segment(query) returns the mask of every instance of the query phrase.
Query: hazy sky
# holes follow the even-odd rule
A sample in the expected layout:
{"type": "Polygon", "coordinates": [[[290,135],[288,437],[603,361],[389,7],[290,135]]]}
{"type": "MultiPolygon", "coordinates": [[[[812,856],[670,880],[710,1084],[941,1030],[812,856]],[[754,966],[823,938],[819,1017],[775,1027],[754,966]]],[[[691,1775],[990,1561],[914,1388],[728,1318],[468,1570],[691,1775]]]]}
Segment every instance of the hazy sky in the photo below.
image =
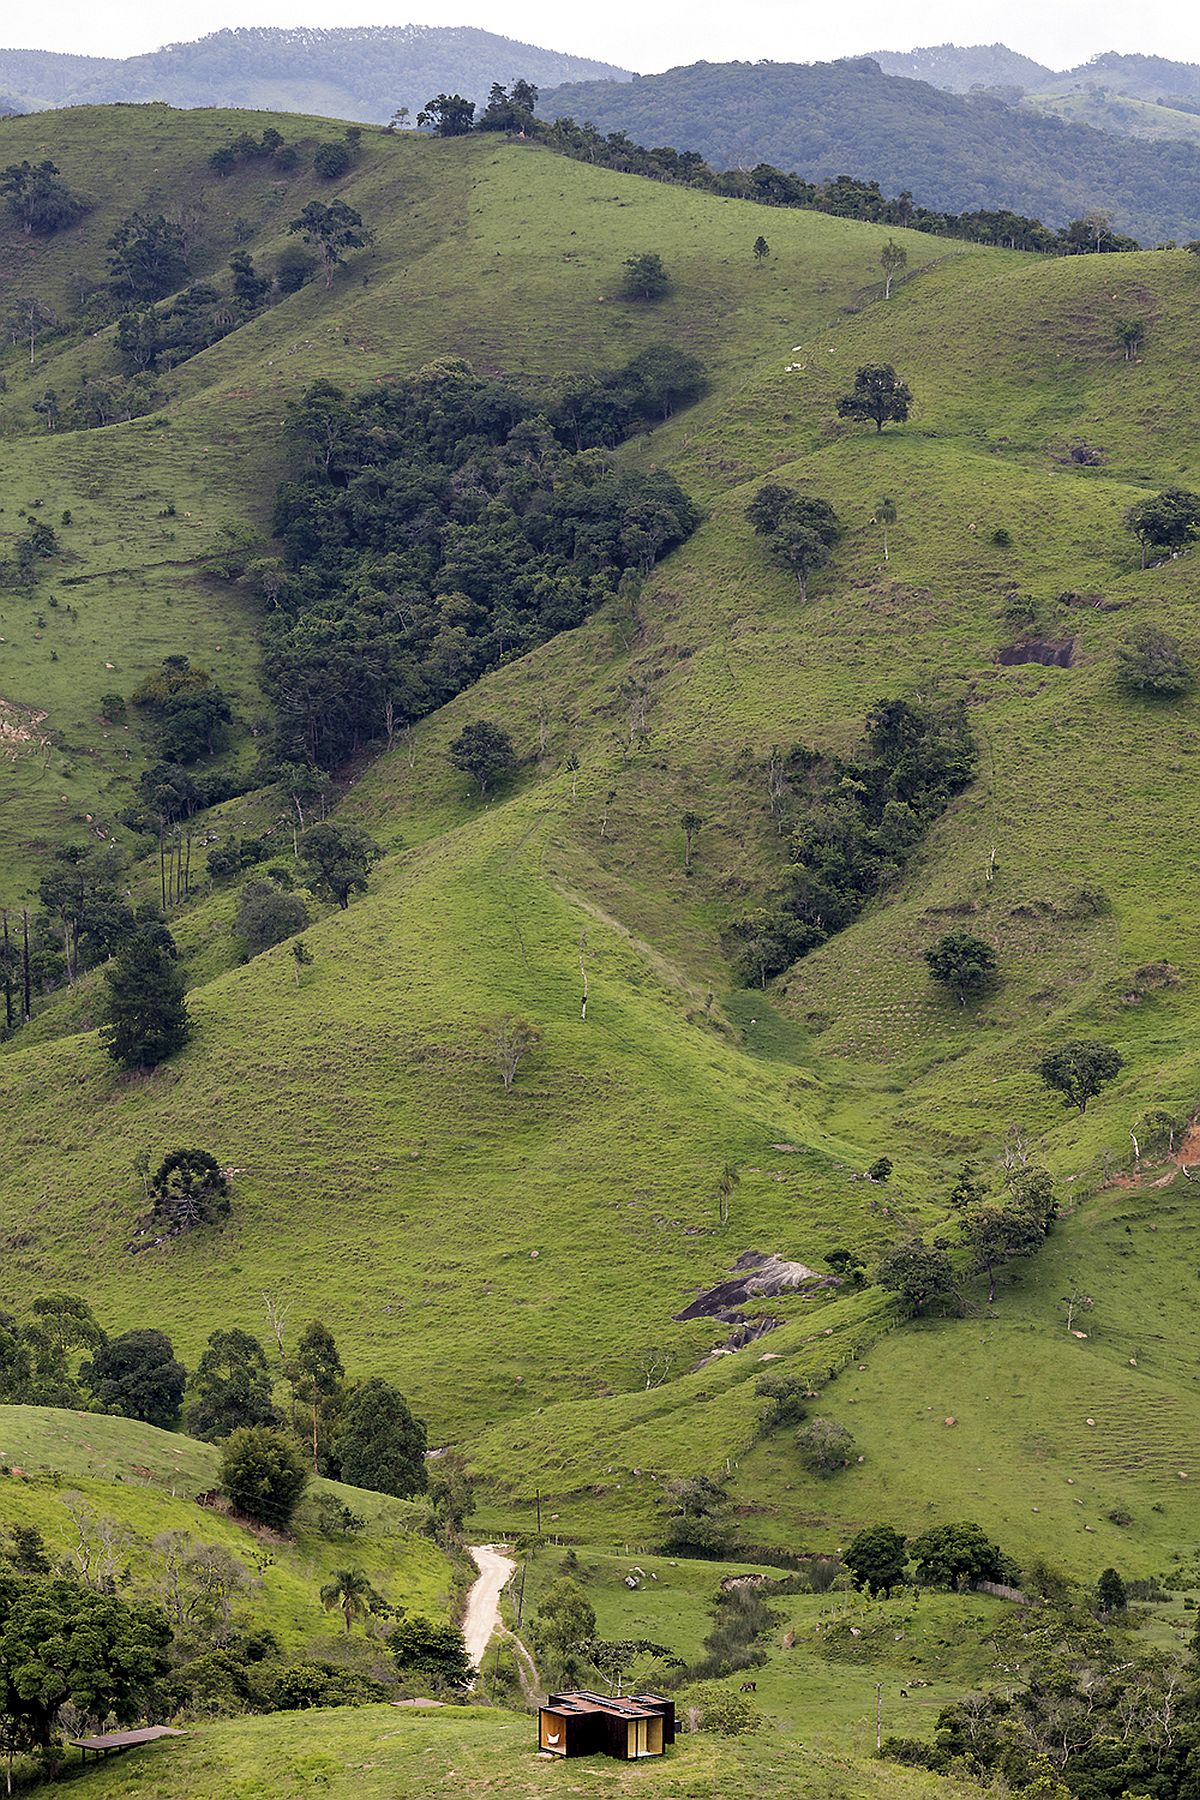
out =
{"type": "Polygon", "coordinates": [[[62,0],[44,13],[5,6],[0,11],[0,44],[122,56],[236,25],[472,24],[523,40],[608,60],[645,72],[696,60],[819,60],[881,48],[903,49],[948,41],[964,44],[1001,41],[1054,67],[1071,66],[1104,49],[1138,51],[1200,62],[1200,11],[1191,0],[1144,0],[1135,8],[1114,0],[911,0],[908,5],[882,0],[845,0],[833,5],[806,0],[675,0],[667,6],[612,0],[593,9],[556,5],[553,0],[418,0],[419,11],[401,12],[384,0],[179,0],[167,7],[156,0],[62,0]]]}

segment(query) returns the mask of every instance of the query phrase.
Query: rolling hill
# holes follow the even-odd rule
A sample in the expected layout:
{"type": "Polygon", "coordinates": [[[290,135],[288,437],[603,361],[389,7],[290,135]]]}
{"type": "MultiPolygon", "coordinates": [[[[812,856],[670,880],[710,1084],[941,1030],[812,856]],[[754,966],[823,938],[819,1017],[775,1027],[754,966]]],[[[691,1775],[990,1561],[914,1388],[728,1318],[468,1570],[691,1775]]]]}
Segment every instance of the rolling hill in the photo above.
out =
{"type": "MultiPolygon", "coordinates": [[[[1142,570],[1124,514],[1161,487],[1197,487],[1194,259],[1178,251],[1039,259],[615,175],[500,135],[443,141],[368,134],[353,169],[319,186],[310,166],[320,120],[287,120],[297,166],[210,172],[212,150],[274,118],[137,107],[70,111],[0,124],[4,161],[51,155],[93,210],[44,243],[6,226],[5,303],[38,293],[70,327],[4,350],[4,555],[36,516],[60,521],[62,552],[34,591],[0,595],[0,686],[10,723],[0,827],[7,904],[19,907],[57,843],[112,832],[153,752],[142,727],[106,723],[99,702],[180,653],[217,670],[240,721],[230,761],[248,769],[262,734],[262,600],[229,544],[266,548],[287,403],[320,378],[372,391],[453,355],[548,402],[574,378],[667,342],[704,362],[705,396],[617,451],[621,468],[671,470],[702,511],[695,535],[627,591],[338,772],[337,818],[364,825],[387,853],[348,910],[317,908],[303,982],[285,943],[243,964],[228,931],[238,882],[207,882],[169,918],[189,975],[194,1041],[149,1076],[120,1076],[94,1033],[101,972],[47,998],[0,1054],[1,1304],[18,1312],[47,1287],[85,1294],[109,1328],[159,1324],[191,1365],[214,1326],[264,1331],[264,1290],[334,1329],[350,1372],[399,1380],[438,1444],[460,1446],[481,1479],[479,1531],[545,1528],[579,1546],[610,1634],[676,1635],[692,1655],[711,1589],[673,1576],[669,1603],[626,1587],[626,1557],[658,1553],[672,1483],[700,1475],[724,1483],[746,1554],[833,1552],[881,1516],[910,1533],[947,1516],[976,1518],[1024,1566],[1044,1557],[1087,1584],[1108,1564],[1173,1591],[1155,1640],[1173,1648],[1197,1585],[1195,1228],[1189,1148],[1135,1165],[1130,1133],[1151,1108],[1194,1120],[1200,1100],[1193,782],[1200,701],[1130,698],[1116,683],[1116,651],[1129,626],[1159,621],[1199,663],[1194,554],[1142,570]],[[736,983],[729,927],[786,877],[771,771],[788,745],[850,754],[879,698],[964,703],[978,752],[973,778],[861,917],[762,989],[736,983]],[[99,281],[107,240],[129,208],[168,204],[191,221],[193,276],[220,279],[235,246],[273,268],[292,217],[313,195],[344,197],[375,230],[374,244],[167,372],[147,414],[95,430],[46,430],[35,402],[113,373],[115,338],[71,312],[79,270],[99,281]],[[964,1316],[911,1321],[884,1287],[825,1280],[718,1312],[696,1306],[752,1252],[828,1274],[839,1246],[867,1267],[915,1227],[958,1241],[948,1196],[966,1158],[995,1183],[1014,1127],[1055,1178],[1062,1217],[1044,1251],[1003,1274],[994,1307],[968,1283],[964,1316]],[[197,1142],[234,1170],[231,1220],[131,1257],[139,1155],[197,1142]],[[744,517],[764,480],[829,499],[844,532],[804,602],[744,517]],[[831,1478],[807,1470],[757,1384],[783,1372],[854,1435],[854,1459],[831,1478]],[[1112,1042],[1124,1067],[1084,1115],[1062,1108],[1034,1072],[1044,1051],[1074,1036],[1112,1042]],[[1000,983],[962,1008],[928,981],[924,949],[958,925],[996,947],[1000,983]],[[912,420],[878,435],[836,417],[857,367],[887,360],[912,384],[912,420]],[[465,723],[500,721],[520,759],[511,783],[482,801],[446,755],[465,723]],[[507,1094],[491,1056],[495,1020],[516,1013],[544,1033],[507,1094]],[[673,281],[657,304],[620,298],[623,260],[656,249],[673,281]],[[907,251],[907,278],[883,301],[879,257],[890,236],[907,251]],[[886,494],[898,511],[886,557],[874,514],[886,494]],[[1126,361],[1118,327],[1142,319],[1143,346],[1126,361]],[[738,1177],[723,1224],[718,1191],[727,1165],[738,1177]],[[881,1154],[895,1165],[886,1186],[863,1177],[881,1154]],[[684,813],[703,820],[686,867],[684,813]]],[[[768,1775],[797,1792],[928,1794],[928,1777],[857,1761],[873,1747],[873,1688],[931,1664],[898,1729],[928,1736],[935,1701],[997,1675],[994,1603],[943,1595],[914,1623],[908,1594],[876,1602],[789,1595],[763,1669],[764,1747],[701,1738],[646,1777],[664,1792],[756,1792],[768,1775]],[[863,1650],[827,1651],[825,1604],[863,1650]]],[[[95,1793],[217,1792],[283,1754],[290,1783],[475,1781],[543,1791],[512,1721],[368,1712],[205,1726],[182,1746],[88,1776],[95,1793]]],[[[278,792],[247,791],[203,818],[205,836],[264,830],[287,862],[278,792]]]]}
{"type": "Polygon", "coordinates": [[[227,29],[126,59],[74,56],[32,50],[0,49],[0,87],[24,110],[120,102],[164,102],[177,107],[245,107],[383,122],[401,105],[414,114],[438,91],[460,92],[481,102],[493,80],[521,76],[541,86],[576,79],[628,79],[628,73],[595,60],[551,51],[474,28],[406,25],[385,27],[227,29]]]}
{"type": "Polygon", "coordinates": [[[867,171],[888,193],[909,190],[919,205],[956,210],[1005,206],[1058,225],[1095,209],[1109,214],[1120,229],[1145,242],[1194,236],[1200,213],[1200,153],[1188,142],[1132,142],[986,95],[965,95],[882,71],[880,63],[864,56],[826,64],[694,64],[624,83],[576,82],[543,93],[539,109],[545,118],[566,114],[649,145],[666,143],[697,151],[717,167],[748,167],[762,160],[812,179],[867,171]]]}

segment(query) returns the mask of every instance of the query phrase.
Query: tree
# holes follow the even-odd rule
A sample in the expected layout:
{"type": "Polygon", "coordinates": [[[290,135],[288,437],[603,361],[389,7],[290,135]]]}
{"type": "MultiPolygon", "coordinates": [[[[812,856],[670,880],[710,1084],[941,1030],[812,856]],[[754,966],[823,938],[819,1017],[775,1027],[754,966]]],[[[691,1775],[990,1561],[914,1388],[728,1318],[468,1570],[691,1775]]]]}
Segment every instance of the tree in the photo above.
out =
{"type": "Polygon", "coordinates": [[[350,1633],[354,1621],[370,1613],[378,1603],[379,1598],[366,1574],[360,1568],[336,1569],[330,1579],[320,1587],[320,1599],[326,1612],[338,1611],[342,1614],[346,1635],[350,1633]]]}
{"type": "Polygon", "coordinates": [[[23,1524],[13,1524],[7,1557],[13,1568],[24,1574],[43,1575],[51,1574],[52,1566],[42,1534],[38,1528],[23,1524]]]}
{"type": "Polygon", "coordinates": [[[795,1435],[795,1442],[803,1464],[811,1473],[824,1477],[831,1476],[846,1466],[850,1460],[855,1441],[850,1431],[839,1423],[826,1417],[816,1416],[801,1425],[795,1435]]]}
{"type": "Polygon", "coordinates": [[[240,1428],[272,1425],[277,1422],[266,1355],[260,1342],[249,1332],[237,1328],[212,1332],[189,1384],[187,1424],[190,1435],[209,1441],[219,1441],[240,1428]]]}
{"type": "Polygon", "coordinates": [[[889,1597],[894,1588],[903,1584],[908,1555],[906,1538],[889,1525],[879,1524],[860,1530],[842,1555],[842,1560],[850,1572],[855,1587],[874,1597],[889,1597]]]}
{"type": "Polygon", "coordinates": [[[553,1666],[556,1680],[568,1683],[581,1679],[586,1661],[586,1647],[596,1632],[596,1615],[588,1596],[579,1583],[567,1574],[558,1579],[547,1589],[532,1622],[531,1636],[539,1659],[553,1666]]]}
{"type": "Polygon", "coordinates": [[[740,1174],[734,1165],[726,1163],[723,1168],[717,1184],[719,1221],[723,1228],[728,1224],[732,1195],[740,1183],[740,1174]]]}
{"type": "Polygon", "coordinates": [[[1125,1583],[1117,1571],[1111,1567],[1107,1567],[1098,1578],[1096,1589],[1096,1600],[1097,1610],[1103,1615],[1112,1615],[1126,1612],[1128,1605],[1128,1595],[1125,1583]]]}
{"type": "Polygon", "coordinates": [[[758,534],[769,538],[773,557],[790,569],[797,579],[803,600],[807,598],[807,577],[827,561],[833,545],[841,534],[841,525],[831,505],[819,497],[802,495],[779,484],[768,483],[760,487],[745,513],[758,534]]]}
{"type": "Polygon", "coordinates": [[[968,997],[975,997],[986,991],[995,982],[997,962],[995,951],[986,942],[964,931],[956,931],[946,935],[924,952],[924,958],[933,979],[953,994],[961,1006],[965,1008],[968,997]]]}
{"type": "Polygon", "coordinates": [[[468,1656],[462,1631],[454,1625],[438,1623],[417,1614],[400,1619],[390,1634],[388,1645],[402,1675],[429,1679],[437,1685],[453,1690],[461,1690],[470,1686],[475,1672],[468,1656]]]}
{"type": "Polygon", "coordinates": [[[491,1059],[500,1071],[505,1092],[511,1092],[520,1064],[528,1054],[537,1049],[543,1040],[544,1034],[540,1027],[519,1016],[506,1014],[492,1024],[489,1029],[491,1059]]]}
{"type": "Polygon", "coordinates": [[[898,377],[892,365],[865,365],[856,371],[853,391],[838,400],[837,416],[854,421],[872,421],[879,433],[887,422],[904,423],[908,418],[912,400],[911,389],[898,377]]]}
{"type": "Polygon", "coordinates": [[[671,286],[670,278],[659,254],[653,251],[630,256],[623,263],[624,274],[622,282],[622,292],[626,298],[643,301],[656,301],[665,297],[671,286]]]}
{"type": "Polygon", "coordinates": [[[289,224],[289,232],[302,238],[319,256],[324,270],[326,289],[332,288],[335,270],[344,261],[348,251],[369,246],[373,235],[365,226],[360,214],[340,198],[328,204],[313,200],[306,205],[300,215],[289,224]]]}
{"type": "Polygon", "coordinates": [[[61,1710],[68,1705],[83,1719],[101,1727],[107,1719],[128,1725],[143,1716],[169,1666],[170,1627],[158,1608],[131,1606],[110,1594],[96,1591],[66,1576],[32,1580],[15,1575],[0,1578],[0,1727],[7,1755],[10,1793],[13,1750],[47,1748],[53,1743],[61,1710]]]}
{"type": "Polygon", "coordinates": [[[1034,1255],[1044,1242],[1049,1223],[1038,1209],[1025,1203],[1021,1194],[1014,1192],[1006,1199],[977,1205],[960,1215],[959,1229],[973,1253],[977,1264],[988,1275],[988,1303],[994,1303],[996,1295],[996,1269],[1012,1259],[1034,1255]]]}
{"type": "Polygon", "coordinates": [[[115,296],[122,301],[146,305],[162,298],[181,286],[189,272],[183,227],[163,216],[136,213],[120,222],[108,243],[108,267],[115,296]]]}
{"type": "Polygon", "coordinates": [[[1193,684],[1192,674],[1178,641],[1154,624],[1144,624],[1130,629],[1117,649],[1117,684],[1126,693],[1155,698],[1176,698],[1190,691],[1193,684]]]}
{"type": "Polygon", "coordinates": [[[6,200],[8,209],[27,234],[48,236],[73,224],[90,209],[89,203],[73,193],[61,178],[58,167],[48,159],[35,165],[25,160],[0,171],[0,195],[6,200]]]}
{"type": "Polygon", "coordinates": [[[917,1579],[924,1584],[960,1589],[969,1581],[981,1579],[1000,1581],[1007,1571],[1000,1549],[989,1540],[978,1525],[970,1521],[935,1526],[915,1538],[910,1545],[910,1554],[917,1566],[917,1579]]]}
{"type": "Polygon", "coordinates": [[[351,893],[367,891],[369,871],[384,853],[381,848],[360,826],[323,820],[307,828],[300,838],[299,866],[311,890],[320,897],[335,901],[342,910],[347,910],[351,893]]]}
{"type": "Polygon", "coordinates": [[[593,1638],[582,1647],[587,1661],[600,1673],[616,1696],[621,1696],[624,1673],[641,1657],[648,1656],[679,1662],[666,1647],[652,1640],[641,1638],[610,1640],[593,1638]]]}
{"type": "Polygon", "coordinates": [[[1137,354],[1144,346],[1146,335],[1146,321],[1141,318],[1134,317],[1120,320],[1116,329],[1117,342],[1122,346],[1124,360],[1128,363],[1136,360],[1137,354]]]}
{"type": "Polygon", "coordinates": [[[424,1491],[427,1481],[425,1462],[427,1436],[424,1424],[413,1415],[403,1394],[380,1378],[374,1376],[354,1387],[341,1413],[333,1439],[333,1453],[343,1480],[356,1486],[402,1498],[424,1491]]]}
{"type": "Polygon", "coordinates": [[[761,267],[770,254],[770,247],[766,239],[760,234],[754,242],[753,253],[757,266],[761,267]]]}
{"type": "Polygon", "coordinates": [[[907,254],[903,247],[889,239],[880,253],[880,263],[884,274],[885,290],[884,299],[890,299],[891,290],[895,278],[907,265],[907,254]]]}
{"type": "Polygon", "coordinates": [[[251,958],[303,931],[311,922],[310,912],[300,896],[285,891],[275,881],[255,881],[246,882],[242,890],[232,928],[234,936],[241,941],[247,957],[251,958]]]}
{"type": "Polygon", "coordinates": [[[1134,505],[1126,515],[1126,525],[1141,544],[1141,567],[1146,568],[1148,554],[1175,555],[1187,547],[1200,531],[1200,495],[1178,488],[1169,488],[1134,505]]]}
{"type": "Polygon", "coordinates": [[[336,179],[348,173],[355,161],[354,148],[346,138],[322,141],[316,148],[313,159],[313,171],[321,178],[327,180],[336,179]]]}
{"type": "Polygon", "coordinates": [[[292,1437],[264,1426],[238,1428],[225,1440],[220,1467],[222,1488],[236,1512],[259,1523],[283,1530],[289,1524],[309,1478],[302,1454],[292,1437]]]}
{"type": "Polygon", "coordinates": [[[446,1450],[429,1467],[428,1489],[431,1512],[443,1538],[455,1543],[460,1541],[465,1521],[475,1509],[474,1487],[465,1458],[458,1451],[446,1450]]]}
{"type": "Polygon", "coordinates": [[[874,522],[882,528],[885,562],[889,560],[889,543],[888,538],[889,530],[897,521],[897,509],[893,499],[884,496],[877,504],[873,516],[874,522]]]}
{"type": "Polygon", "coordinates": [[[440,93],[434,98],[426,102],[424,108],[418,112],[416,121],[418,128],[431,130],[434,135],[445,138],[468,134],[472,130],[475,110],[474,103],[460,95],[440,93]]]}
{"type": "Polygon", "coordinates": [[[930,1304],[950,1297],[954,1291],[954,1269],[950,1258],[946,1252],[935,1245],[926,1244],[919,1236],[912,1236],[886,1252],[876,1269],[875,1278],[880,1285],[897,1293],[919,1314],[930,1304]]]}
{"type": "Polygon", "coordinates": [[[1084,1114],[1089,1099],[1094,1098],[1120,1071],[1124,1065],[1122,1056],[1113,1048],[1097,1040],[1073,1040],[1046,1053],[1039,1063],[1037,1072],[1046,1086],[1061,1093],[1068,1107],[1077,1107],[1080,1114],[1084,1114]]]}
{"type": "Polygon", "coordinates": [[[105,1409],[167,1429],[178,1422],[187,1373],[175,1357],[170,1339],[161,1330],[139,1327],[98,1346],[91,1359],[80,1366],[80,1379],[105,1409]]]}
{"type": "Polygon", "coordinates": [[[302,974],[305,968],[312,966],[314,959],[303,938],[296,937],[292,942],[291,952],[293,960],[293,971],[295,984],[300,987],[302,974]]]}
{"type": "Polygon", "coordinates": [[[450,760],[453,766],[466,774],[476,782],[482,799],[490,787],[515,770],[518,761],[509,735],[495,722],[484,719],[467,724],[450,746],[450,760]]]}
{"type": "Polygon", "coordinates": [[[336,1420],[341,1401],[344,1370],[332,1333],[319,1321],[313,1320],[304,1328],[287,1370],[296,1400],[307,1410],[311,1432],[313,1474],[320,1473],[321,1447],[336,1420]]]}
{"type": "Polygon", "coordinates": [[[191,1024],[184,998],[184,979],[174,955],[153,931],[142,929],[120,949],[106,973],[101,1036],[109,1055],[129,1071],[153,1068],[184,1047],[191,1037],[191,1024]]]}
{"type": "Polygon", "coordinates": [[[693,844],[705,824],[703,817],[693,810],[687,810],[681,817],[680,824],[685,836],[685,856],[684,867],[686,873],[690,873],[693,844]]]}
{"type": "Polygon", "coordinates": [[[199,1225],[219,1222],[227,1217],[230,1209],[228,1180],[217,1161],[209,1152],[197,1149],[177,1149],[167,1155],[151,1179],[150,1194],[155,1221],[177,1232],[189,1230],[199,1225]]]}
{"type": "Polygon", "coordinates": [[[73,1349],[81,1347],[91,1349],[104,1341],[105,1335],[86,1301],[76,1295],[58,1292],[34,1298],[31,1310],[41,1326],[50,1336],[61,1355],[65,1356],[73,1349]]]}

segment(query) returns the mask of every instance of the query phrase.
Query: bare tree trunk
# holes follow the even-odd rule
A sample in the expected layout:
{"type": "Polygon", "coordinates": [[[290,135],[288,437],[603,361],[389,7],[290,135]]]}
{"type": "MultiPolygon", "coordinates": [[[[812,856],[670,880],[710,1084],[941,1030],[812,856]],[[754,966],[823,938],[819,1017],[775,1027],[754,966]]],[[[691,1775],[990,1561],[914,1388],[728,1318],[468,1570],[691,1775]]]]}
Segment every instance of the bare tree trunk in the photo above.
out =
{"type": "Polygon", "coordinates": [[[586,1022],[589,988],[587,971],[585,961],[585,954],[587,943],[587,934],[585,930],[580,936],[579,943],[579,961],[582,984],[581,1007],[581,1021],[586,1022]]]}

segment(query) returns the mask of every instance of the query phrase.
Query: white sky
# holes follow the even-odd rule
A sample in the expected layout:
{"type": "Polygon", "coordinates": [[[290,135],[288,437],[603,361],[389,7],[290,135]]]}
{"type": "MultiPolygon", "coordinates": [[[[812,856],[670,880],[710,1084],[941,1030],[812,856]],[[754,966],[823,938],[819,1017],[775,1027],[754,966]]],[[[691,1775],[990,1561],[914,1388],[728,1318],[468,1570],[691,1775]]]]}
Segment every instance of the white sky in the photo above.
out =
{"type": "Polygon", "coordinates": [[[613,0],[591,12],[545,0],[418,0],[419,14],[399,12],[384,0],[176,0],[167,8],[155,0],[62,0],[42,13],[0,0],[0,45],[118,56],[133,54],[228,26],[386,24],[475,25],[527,42],[599,58],[646,72],[697,60],[821,60],[880,48],[901,49],[950,41],[961,44],[1002,42],[1056,68],[1068,67],[1109,48],[1200,62],[1200,10],[1192,0],[1146,0],[1132,8],[1123,0],[912,0],[902,7],[884,0],[843,0],[835,6],[802,0],[673,0],[668,4],[613,0]]]}

